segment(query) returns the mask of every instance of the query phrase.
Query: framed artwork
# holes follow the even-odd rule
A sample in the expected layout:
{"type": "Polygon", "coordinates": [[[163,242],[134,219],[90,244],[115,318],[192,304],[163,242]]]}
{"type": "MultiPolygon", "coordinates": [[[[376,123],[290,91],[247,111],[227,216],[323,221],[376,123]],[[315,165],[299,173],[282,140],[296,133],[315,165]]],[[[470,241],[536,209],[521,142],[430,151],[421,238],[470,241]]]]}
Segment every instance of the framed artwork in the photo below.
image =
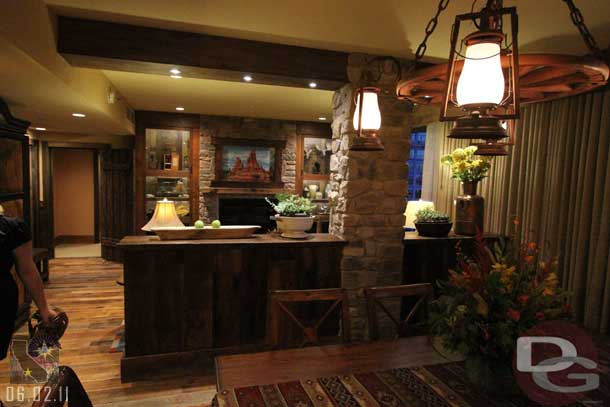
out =
{"type": "Polygon", "coordinates": [[[332,140],[323,138],[305,137],[303,139],[303,171],[304,175],[324,175],[328,176],[330,173],[330,159],[332,152],[332,140]]]}
{"type": "Polygon", "coordinates": [[[215,164],[216,172],[216,180],[212,182],[212,186],[223,187],[282,187],[281,177],[282,161],[282,154],[285,147],[285,141],[250,140],[236,139],[214,138],[213,143],[216,148],[215,164]]]}

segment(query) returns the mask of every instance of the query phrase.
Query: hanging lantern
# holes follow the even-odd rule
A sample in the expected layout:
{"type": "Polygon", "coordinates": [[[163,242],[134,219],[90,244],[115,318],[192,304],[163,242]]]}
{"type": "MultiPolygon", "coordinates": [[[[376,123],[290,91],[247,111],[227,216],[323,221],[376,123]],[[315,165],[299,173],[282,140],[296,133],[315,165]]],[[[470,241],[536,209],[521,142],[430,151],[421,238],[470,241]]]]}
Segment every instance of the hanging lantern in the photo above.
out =
{"type": "Polygon", "coordinates": [[[379,108],[378,97],[381,89],[373,87],[360,87],[356,93],[355,108],[353,119],[353,126],[357,133],[350,149],[357,151],[382,151],[384,148],[379,139],[377,133],[381,126],[381,113],[379,108]]]}
{"type": "Polygon", "coordinates": [[[517,16],[515,7],[503,8],[501,1],[489,0],[486,7],[480,13],[471,13],[456,16],[451,39],[451,48],[447,70],[446,90],[441,111],[441,121],[455,121],[455,125],[449,134],[449,138],[468,139],[482,139],[484,142],[472,143],[478,146],[477,155],[506,155],[505,143],[500,141],[508,136],[506,129],[501,126],[501,121],[518,118],[519,109],[518,82],[518,67],[517,16]],[[460,41],[460,26],[462,21],[474,21],[479,30],[466,36],[460,41]],[[502,29],[504,15],[510,16],[510,42],[502,29]],[[509,61],[503,68],[503,61],[509,61]]]}
{"type": "MultiPolygon", "coordinates": [[[[456,16],[451,35],[451,48],[448,63],[421,68],[397,85],[397,97],[422,105],[441,104],[441,121],[457,121],[449,137],[479,140],[471,143],[478,147],[477,155],[507,155],[506,146],[514,145],[514,119],[518,118],[520,104],[536,103],[584,93],[607,85],[610,74],[607,58],[598,45],[584,22],[584,17],[572,0],[564,0],[569,9],[572,22],[576,26],[589,50],[589,54],[582,56],[554,54],[529,54],[519,55],[517,34],[518,28],[518,17],[515,7],[504,8],[502,0],[487,0],[485,9],[477,13],[470,13],[456,16]],[[479,31],[471,33],[460,40],[460,26],[462,22],[475,25],[479,31]],[[499,125],[499,121],[508,121],[509,142],[499,141],[507,136],[506,129],[499,125]],[[503,30],[505,20],[510,23],[508,31],[503,30]]],[[[422,59],[427,48],[427,41],[437,26],[440,13],[447,8],[449,0],[439,0],[437,11],[426,27],[426,34],[415,54],[415,65],[422,59]]]]}

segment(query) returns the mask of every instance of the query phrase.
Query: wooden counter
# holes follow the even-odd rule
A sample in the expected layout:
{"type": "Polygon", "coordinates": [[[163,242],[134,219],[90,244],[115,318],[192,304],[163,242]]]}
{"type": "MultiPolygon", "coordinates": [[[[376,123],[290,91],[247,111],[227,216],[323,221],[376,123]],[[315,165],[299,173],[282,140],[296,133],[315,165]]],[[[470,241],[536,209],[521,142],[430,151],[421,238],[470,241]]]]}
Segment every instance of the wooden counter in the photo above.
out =
{"type": "Polygon", "coordinates": [[[126,333],[125,353],[121,365],[122,381],[130,381],[149,377],[151,372],[181,370],[186,373],[189,366],[213,366],[213,357],[219,354],[238,353],[264,349],[266,330],[268,290],[340,287],[340,263],[344,240],[327,234],[313,234],[307,240],[289,240],[271,234],[255,236],[251,239],[163,241],[153,236],[126,236],[119,244],[124,256],[125,325],[126,333]]]}
{"type": "MultiPolygon", "coordinates": [[[[456,235],[452,232],[448,236],[439,238],[421,236],[416,232],[405,232],[403,243],[404,247],[403,256],[403,284],[430,283],[436,288],[438,279],[445,280],[449,278],[449,269],[456,267],[456,249],[458,244],[463,252],[471,255],[474,249],[475,237],[471,236],[456,235]]],[[[501,236],[497,234],[485,233],[482,238],[487,242],[493,242],[499,239],[501,236]]]]}

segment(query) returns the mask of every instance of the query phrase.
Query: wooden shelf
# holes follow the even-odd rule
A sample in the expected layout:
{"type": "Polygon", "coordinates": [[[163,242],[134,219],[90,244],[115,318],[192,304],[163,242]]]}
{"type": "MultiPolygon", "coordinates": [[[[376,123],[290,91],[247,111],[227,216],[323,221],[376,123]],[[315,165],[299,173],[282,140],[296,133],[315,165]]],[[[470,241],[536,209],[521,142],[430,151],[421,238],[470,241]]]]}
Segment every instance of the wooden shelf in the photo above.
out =
{"type": "Polygon", "coordinates": [[[287,191],[282,188],[246,188],[224,187],[209,187],[207,188],[202,188],[201,191],[203,193],[231,194],[241,194],[245,195],[248,194],[269,195],[279,193],[290,192],[294,191],[287,191]]]}
{"type": "Polygon", "coordinates": [[[187,170],[157,170],[147,169],[146,172],[146,176],[170,177],[179,177],[181,178],[190,176],[190,172],[187,170]]]}
{"type": "Polygon", "coordinates": [[[314,180],[327,181],[330,179],[330,175],[328,174],[310,174],[304,173],[303,176],[303,180],[314,180]]]}
{"type": "Polygon", "coordinates": [[[170,201],[189,201],[190,199],[190,197],[180,197],[162,196],[158,196],[154,197],[146,197],[146,200],[149,201],[157,201],[162,200],[165,198],[166,198],[170,201]]]}

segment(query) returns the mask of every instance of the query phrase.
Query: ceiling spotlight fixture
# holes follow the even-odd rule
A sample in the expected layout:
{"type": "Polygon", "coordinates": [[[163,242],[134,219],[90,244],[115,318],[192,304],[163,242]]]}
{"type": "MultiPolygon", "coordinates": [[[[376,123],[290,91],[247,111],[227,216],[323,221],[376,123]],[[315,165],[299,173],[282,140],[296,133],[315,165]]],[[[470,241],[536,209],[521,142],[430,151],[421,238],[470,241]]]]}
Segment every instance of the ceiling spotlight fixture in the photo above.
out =
{"type": "Polygon", "coordinates": [[[251,78],[253,77],[249,75],[245,75],[244,77],[243,75],[243,80],[247,82],[251,82],[253,78],[251,78]]]}
{"type": "Polygon", "coordinates": [[[181,106],[174,108],[178,111],[183,111],[186,109],[183,107],[179,107],[181,106]]]}
{"type": "Polygon", "coordinates": [[[315,88],[317,87],[317,83],[315,82],[310,82],[309,85],[310,88],[315,88]]]}
{"type": "MultiPolygon", "coordinates": [[[[606,84],[610,75],[610,69],[602,51],[586,26],[581,12],[574,4],[574,0],[563,0],[569,9],[572,22],[576,26],[589,50],[589,54],[582,57],[550,54],[520,54],[518,40],[518,17],[516,7],[504,7],[503,0],[487,0],[481,11],[457,15],[451,30],[449,63],[420,69],[397,85],[397,95],[414,103],[425,104],[441,104],[441,121],[454,121],[455,124],[448,137],[464,139],[470,139],[472,144],[478,147],[477,154],[493,156],[509,154],[506,147],[514,144],[513,120],[519,118],[521,104],[557,99],[590,91],[606,84]],[[507,127],[501,124],[508,121],[507,127]]],[[[437,25],[439,14],[447,8],[449,0],[440,0],[436,15],[429,21],[424,39],[415,52],[415,66],[423,57],[427,47],[427,41],[437,25]]]]}
{"type": "Polygon", "coordinates": [[[72,115],[73,117],[82,118],[86,117],[86,115],[82,113],[72,113],[72,115]]]}
{"type": "Polygon", "coordinates": [[[174,75],[180,75],[181,73],[180,69],[174,68],[170,70],[170,73],[174,75]]]}
{"type": "Polygon", "coordinates": [[[40,131],[46,131],[46,128],[44,127],[35,127],[35,130],[40,131]]]}
{"type": "Polygon", "coordinates": [[[328,119],[325,117],[319,117],[318,120],[322,121],[326,121],[328,119]]]}
{"type": "Polygon", "coordinates": [[[172,78],[175,79],[182,79],[182,76],[177,74],[173,74],[169,76],[172,78]]]}

